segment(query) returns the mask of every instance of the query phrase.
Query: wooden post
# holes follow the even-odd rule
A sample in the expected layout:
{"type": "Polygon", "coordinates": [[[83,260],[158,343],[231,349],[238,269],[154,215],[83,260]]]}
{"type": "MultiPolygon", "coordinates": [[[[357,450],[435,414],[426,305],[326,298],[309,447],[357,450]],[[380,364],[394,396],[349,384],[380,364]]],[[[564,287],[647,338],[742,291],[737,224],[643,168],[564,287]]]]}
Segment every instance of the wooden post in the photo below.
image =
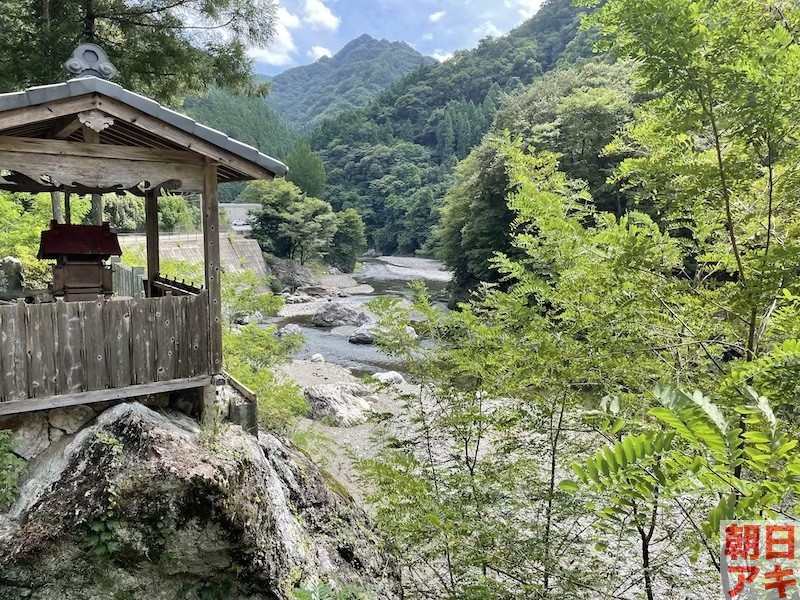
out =
{"type": "MultiPolygon", "coordinates": [[[[91,220],[94,225],[102,225],[103,221],[103,204],[102,195],[98,194],[92,194],[91,220]]],[[[99,144],[100,142],[100,134],[85,125],[83,127],[83,136],[84,142],[99,144]]]]}
{"type": "Polygon", "coordinates": [[[51,192],[51,201],[53,213],[53,218],[57,223],[64,224],[64,219],[61,204],[61,199],[60,192],[51,192]]]}
{"type": "Polygon", "coordinates": [[[209,312],[209,337],[210,375],[216,375],[222,373],[222,332],[220,262],[218,200],[217,179],[217,165],[207,160],[204,171],[204,182],[202,198],[202,213],[204,244],[205,285],[208,292],[209,312]]]}
{"type": "Polygon", "coordinates": [[[70,191],[66,189],[65,194],[65,220],[68,225],[72,224],[71,213],[70,191]]]}
{"type": "Polygon", "coordinates": [[[145,192],[146,224],[147,268],[147,297],[153,297],[153,282],[160,275],[159,233],[158,224],[158,203],[159,189],[150,189],[145,192]]]}

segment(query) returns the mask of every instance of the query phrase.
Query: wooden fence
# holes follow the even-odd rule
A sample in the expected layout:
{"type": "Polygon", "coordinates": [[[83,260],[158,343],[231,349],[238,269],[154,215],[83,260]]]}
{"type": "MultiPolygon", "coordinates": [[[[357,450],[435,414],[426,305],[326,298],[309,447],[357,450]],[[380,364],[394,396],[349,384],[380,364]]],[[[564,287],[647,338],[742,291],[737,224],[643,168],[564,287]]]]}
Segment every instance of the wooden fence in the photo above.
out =
{"type": "Polygon", "coordinates": [[[130,267],[117,262],[112,262],[113,282],[113,290],[116,295],[124,297],[139,298],[143,296],[145,288],[144,286],[145,270],[143,267],[130,267]]]}
{"type": "Polygon", "coordinates": [[[1,306],[0,312],[0,402],[5,402],[80,393],[95,390],[116,389],[143,384],[201,377],[209,374],[207,291],[195,296],[168,296],[159,298],[65,303],[61,301],[52,304],[1,306]]]}

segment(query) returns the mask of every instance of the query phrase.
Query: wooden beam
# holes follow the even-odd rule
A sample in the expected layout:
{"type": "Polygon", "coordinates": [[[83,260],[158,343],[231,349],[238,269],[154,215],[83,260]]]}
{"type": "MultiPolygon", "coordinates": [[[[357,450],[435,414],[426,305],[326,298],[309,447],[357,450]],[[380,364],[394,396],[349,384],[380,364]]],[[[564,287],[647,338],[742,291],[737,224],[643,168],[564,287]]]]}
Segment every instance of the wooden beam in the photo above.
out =
{"type": "Polygon", "coordinates": [[[158,218],[158,202],[159,190],[147,190],[145,194],[146,224],[147,279],[148,288],[147,293],[149,298],[153,296],[153,283],[160,273],[160,266],[158,218]]]}
{"type": "Polygon", "coordinates": [[[31,124],[76,114],[83,111],[90,110],[97,107],[97,94],[88,94],[81,97],[69,98],[40,105],[25,107],[8,111],[0,112],[0,131],[31,124]]]}
{"type": "Polygon", "coordinates": [[[106,389],[32,399],[4,402],[0,402],[0,416],[66,407],[112,401],[121,401],[137,397],[182,390],[202,388],[211,384],[213,380],[211,376],[199,376],[168,381],[136,385],[117,389],[106,389]]]}
{"type": "Polygon", "coordinates": [[[208,161],[205,167],[204,187],[202,197],[202,212],[204,244],[205,286],[208,292],[209,312],[209,342],[210,372],[213,376],[222,373],[222,325],[221,302],[221,280],[218,202],[217,175],[217,165],[208,161]]]}
{"type": "Polygon", "coordinates": [[[92,143],[17,137],[9,136],[0,136],[0,150],[36,154],[52,155],[67,157],[79,157],[128,160],[135,161],[182,163],[187,164],[204,165],[204,157],[194,152],[176,150],[134,147],[92,143]]]}
{"type": "Polygon", "coordinates": [[[273,179],[274,173],[265,168],[180,129],[146,114],[120,102],[107,98],[99,98],[98,103],[98,108],[120,120],[181,146],[196,153],[201,154],[216,163],[237,170],[252,179],[273,179]]]}
{"type": "MultiPolygon", "coordinates": [[[[63,186],[105,189],[118,187],[123,190],[134,187],[145,181],[148,187],[173,179],[181,181],[181,190],[187,192],[200,192],[203,188],[203,166],[198,164],[175,163],[163,161],[149,161],[125,159],[108,157],[102,158],[74,155],[41,154],[6,150],[0,146],[0,168],[24,174],[39,182],[42,175],[47,175],[63,186]]],[[[50,143],[68,144],[72,142],[62,142],[46,141],[50,143]]],[[[97,148],[109,147],[104,145],[96,145],[97,148]]]]}
{"type": "Polygon", "coordinates": [[[67,138],[79,129],[80,129],[82,125],[80,121],[77,117],[69,116],[60,121],[55,127],[54,126],[46,136],[50,138],[63,140],[67,138]]]}

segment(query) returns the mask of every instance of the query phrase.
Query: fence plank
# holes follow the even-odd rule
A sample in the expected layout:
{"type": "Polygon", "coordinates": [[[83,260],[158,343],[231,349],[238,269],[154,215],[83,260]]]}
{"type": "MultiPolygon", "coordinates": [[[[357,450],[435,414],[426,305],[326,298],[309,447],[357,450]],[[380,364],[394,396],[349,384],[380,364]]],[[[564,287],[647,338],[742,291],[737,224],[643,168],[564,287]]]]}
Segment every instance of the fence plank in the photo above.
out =
{"type": "Polygon", "coordinates": [[[56,341],[55,304],[28,305],[27,333],[29,368],[29,397],[35,398],[51,396],[57,394],[56,341]]]}
{"type": "Polygon", "coordinates": [[[56,357],[58,381],[58,393],[62,394],[75,393],[85,390],[85,354],[83,350],[83,343],[82,321],[79,304],[60,301],[56,303],[57,347],[56,357]]]}
{"type": "MultiPolygon", "coordinates": [[[[131,337],[133,317],[132,312],[134,302],[130,300],[106,301],[103,307],[103,318],[105,333],[106,354],[107,368],[109,387],[118,388],[129,386],[132,382],[131,365],[131,337]]],[[[133,329],[138,334],[139,330],[133,329]]]]}
{"type": "Polygon", "coordinates": [[[2,361],[3,399],[9,401],[22,400],[28,398],[27,353],[27,338],[25,332],[26,309],[24,303],[20,302],[16,306],[2,307],[2,332],[0,336],[2,343],[2,361]]]}
{"type": "Polygon", "coordinates": [[[104,301],[95,301],[78,303],[81,318],[83,334],[83,347],[85,386],[85,390],[97,390],[109,387],[109,380],[106,359],[104,316],[103,311],[104,301]]]}
{"type": "Polygon", "coordinates": [[[156,365],[156,321],[157,299],[146,299],[135,302],[132,307],[131,316],[132,331],[136,333],[131,341],[132,355],[131,372],[133,384],[142,384],[156,381],[155,369],[156,365]]]}
{"type": "Polygon", "coordinates": [[[209,374],[208,338],[207,311],[207,291],[198,295],[187,299],[186,312],[187,318],[186,331],[188,343],[188,362],[189,376],[209,374]]]}
{"type": "Polygon", "coordinates": [[[169,295],[155,300],[154,304],[156,308],[155,316],[156,328],[156,353],[157,381],[166,381],[176,378],[178,354],[177,335],[175,314],[179,299],[174,296],[169,295]]]}
{"type": "Polygon", "coordinates": [[[174,377],[179,378],[190,377],[190,351],[189,332],[187,324],[190,322],[190,316],[187,312],[193,309],[193,298],[189,297],[181,297],[175,296],[174,322],[175,348],[175,368],[174,377]]]}

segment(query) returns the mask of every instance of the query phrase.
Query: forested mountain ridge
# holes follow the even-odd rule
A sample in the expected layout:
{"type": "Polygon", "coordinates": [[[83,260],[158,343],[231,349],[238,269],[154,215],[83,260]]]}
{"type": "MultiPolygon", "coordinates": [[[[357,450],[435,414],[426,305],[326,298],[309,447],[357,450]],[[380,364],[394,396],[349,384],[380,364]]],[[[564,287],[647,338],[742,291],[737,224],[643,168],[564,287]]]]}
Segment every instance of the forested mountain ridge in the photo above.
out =
{"type": "Polygon", "coordinates": [[[484,39],[476,49],[456,52],[451,60],[414,70],[384,92],[366,108],[348,112],[323,122],[310,135],[311,146],[318,152],[326,168],[328,185],[326,197],[337,210],[354,207],[364,216],[370,243],[383,253],[413,253],[425,248],[431,239],[432,229],[438,220],[441,201],[450,183],[450,176],[458,160],[464,159],[489,129],[505,94],[516,94],[560,61],[568,62],[591,55],[591,32],[579,31],[581,17],[587,9],[574,7],[569,0],[548,0],[531,19],[504,37],[484,39]]]}
{"type": "Polygon", "coordinates": [[[325,118],[334,117],[344,111],[363,107],[373,100],[384,90],[410,71],[420,66],[433,63],[434,59],[422,55],[404,42],[390,42],[384,39],[378,40],[364,34],[350,42],[332,57],[324,57],[312,64],[293,68],[273,77],[268,102],[289,122],[303,126],[315,123],[325,118]]]}
{"type": "MultiPolygon", "coordinates": [[[[234,94],[215,87],[205,96],[187,98],[184,103],[183,110],[194,119],[217,129],[236,139],[252,145],[265,153],[284,161],[299,142],[299,135],[289,126],[278,112],[260,98],[234,94]]],[[[233,202],[241,190],[243,184],[226,184],[220,187],[220,201],[225,202],[233,202]]]]}

